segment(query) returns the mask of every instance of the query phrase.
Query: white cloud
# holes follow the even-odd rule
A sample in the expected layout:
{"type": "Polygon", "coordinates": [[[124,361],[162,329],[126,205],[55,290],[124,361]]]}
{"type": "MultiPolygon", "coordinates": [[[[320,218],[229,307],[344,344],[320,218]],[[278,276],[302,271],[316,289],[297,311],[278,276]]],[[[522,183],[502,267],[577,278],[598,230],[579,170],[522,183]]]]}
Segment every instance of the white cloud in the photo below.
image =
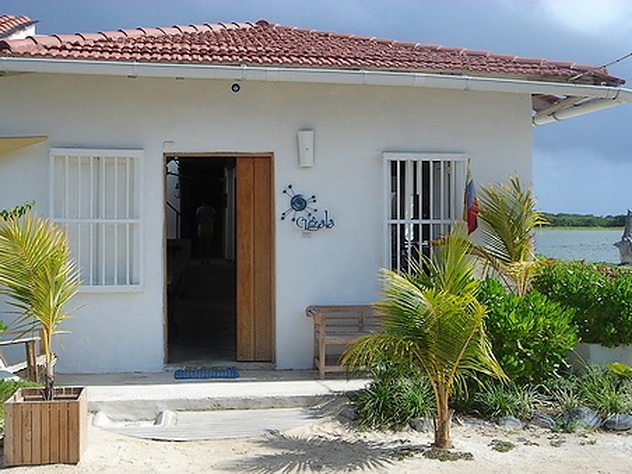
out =
{"type": "Polygon", "coordinates": [[[533,170],[534,192],[538,200],[538,208],[548,212],[563,212],[601,215],[625,213],[627,208],[632,208],[632,189],[629,182],[632,175],[632,162],[611,162],[589,150],[578,148],[568,148],[556,151],[535,148],[533,152],[533,170]]]}
{"type": "Polygon", "coordinates": [[[570,30],[593,35],[605,35],[632,30],[632,0],[539,0],[538,7],[545,18],[550,18],[570,30]]]}

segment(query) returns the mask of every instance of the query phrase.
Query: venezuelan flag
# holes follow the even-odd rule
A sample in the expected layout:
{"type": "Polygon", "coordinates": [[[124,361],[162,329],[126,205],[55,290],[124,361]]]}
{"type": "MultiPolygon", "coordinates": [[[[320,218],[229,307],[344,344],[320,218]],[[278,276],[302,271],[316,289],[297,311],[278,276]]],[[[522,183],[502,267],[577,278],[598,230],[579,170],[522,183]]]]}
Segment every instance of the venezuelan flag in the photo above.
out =
{"type": "Polygon", "coordinates": [[[478,225],[477,219],[478,211],[478,203],[475,186],[471,175],[470,164],[468,160],[467,172],[466,176],[464,216],[464,220],[467,222],[468,232],[471,233],[475,231],[478,225]]]}

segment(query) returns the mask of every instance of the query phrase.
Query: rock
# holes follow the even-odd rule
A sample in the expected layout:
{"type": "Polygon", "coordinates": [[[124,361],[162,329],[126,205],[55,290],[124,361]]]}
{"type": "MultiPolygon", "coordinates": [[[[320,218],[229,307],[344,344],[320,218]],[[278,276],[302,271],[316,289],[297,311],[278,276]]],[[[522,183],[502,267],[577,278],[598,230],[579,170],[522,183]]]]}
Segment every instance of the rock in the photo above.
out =
{"type": "Polygon", "coordinates": [[[497,424],[505,428],[517,429],[521,429],[523,426],[522,422],[518,419],[512,416],[506,416],[499,419],[498,418],[497,424]]]}
{"type": "Polygon", "coordinates": [[[562,415],[562,421],[566,426],[574,425],[575,427],[580,429],[585,428],[598,428],[602,423],[602,418],[594,411],[587,407],[578,407],[567,412],[562,415]]]}
{"type": "Polygon", "coordinates": [[[606,429],[616,431],[624,431],[632,429],[632,415],[626,414],[616,414],[609,417],[606,421],[604,425],[606,429]]]}
{"type": "Polygon", "coordinates": [[[346,419],[351,421],[355,421],[357,418],[357,412],[355,407],[347,405],[348,406],[343,407],[339,414],[339,416],[346,419]]]}
{"type": "Polygon", "coordinates": [[[529,422],[529,425],[547,429],[552,429],[555,425],[555,420],[549,415],[545,413],[537,412],[534,416],[529,422]]]}
{"type": "Polygon", "coordinates": [[[454,420],[461,426],[465,425],[476,426],[488,426],[491,424],[490,423],[484,420],[478,418],[470,417],[464,417],[461,419],[457,418],[459,417],[454,416],[454,420]]]}
{"type": "Polygon", "coordinates": [[[98,411],[94,416],[92,420],[92,425],[98,427],[103,428],[107,428],[112,426],[113,424],[112,420],[102,411],[98,411]]]}
{"type": "Polygon", "coordinates": [[[508,452],[514,449],[517,446],[513,443],[508,441],[496,439],[493,439],[490,443],[489,445],[493,450],[504,453],[504,452],[508,452]]]}
{"type": "Polygon", "coordinates": [[[409,424],[412,429],[418,432],[422,432],[424,433],[428,432],[432,430],[432,426],[429,420],[425,418],[417,418],[410,420],[409,424]]]}

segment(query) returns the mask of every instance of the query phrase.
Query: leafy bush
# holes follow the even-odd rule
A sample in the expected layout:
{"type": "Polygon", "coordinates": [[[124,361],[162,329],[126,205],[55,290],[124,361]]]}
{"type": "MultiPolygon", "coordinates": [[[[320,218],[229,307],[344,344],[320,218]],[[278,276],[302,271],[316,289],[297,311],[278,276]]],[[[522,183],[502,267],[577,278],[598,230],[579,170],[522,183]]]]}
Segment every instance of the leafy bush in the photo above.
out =
{"type": "Polygon", "coordinates": [[[359,425],[363,428],[396,429],[403,427],[411,420],[415,418],[430,417],[434,411],[435,402],[432,390],[426,379],[422,378],[413,378],[393,377],[383,368],[374,371],[372,382],[364,389],[360,391],[354,401],[357,411],[359,425]]]}
{"type": "Polygon", "coordinates": [[[607,347],[614,347],[618,345],[632,344],[632,270],[625,267],[593,264],[580,261],[557,261],[541,270],[533,283],[534,287],[549,298],[575,310],[574,320],[579,330],[579,337],[583,342],[600,344],[607,347]]]}
{"type": "Polygon", "coordinates": [[[533,291],[522,297],[507,292],[498,280],[488,279],[481,283],[478,298],[487,308],[486,329],[492,344],[493,352],[506,374],[516,383],[520,384],[541,382],[558,374],[561,367],[565,365],[565,354],[577,344],[576,327],[572,324],[573,312],[552,301],[537,291],[533,291]]]}
{"type": "Polygon", "coordinates": [[[511,416],[522,419],[528,418],[534,414],[540,398],[536,389],[526,385],[506,384],[495,382],[490,382],[483,385],[474,395],[474,406],[480,413],[489,417],[496,417],[511,416]]]}

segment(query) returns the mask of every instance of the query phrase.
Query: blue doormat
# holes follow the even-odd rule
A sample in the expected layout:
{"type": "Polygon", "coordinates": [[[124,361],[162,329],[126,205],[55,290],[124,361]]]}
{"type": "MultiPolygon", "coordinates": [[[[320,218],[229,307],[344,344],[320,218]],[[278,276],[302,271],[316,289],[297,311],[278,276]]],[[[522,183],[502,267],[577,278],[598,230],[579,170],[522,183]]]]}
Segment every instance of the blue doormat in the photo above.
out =
{"type": "Polygon", "coordinates": [[[234,379],[240,377],[237,368],[233,366],[233,367],[198,368],[183,368],[175,370],[174,375],[175,379],[234,379]]]}

